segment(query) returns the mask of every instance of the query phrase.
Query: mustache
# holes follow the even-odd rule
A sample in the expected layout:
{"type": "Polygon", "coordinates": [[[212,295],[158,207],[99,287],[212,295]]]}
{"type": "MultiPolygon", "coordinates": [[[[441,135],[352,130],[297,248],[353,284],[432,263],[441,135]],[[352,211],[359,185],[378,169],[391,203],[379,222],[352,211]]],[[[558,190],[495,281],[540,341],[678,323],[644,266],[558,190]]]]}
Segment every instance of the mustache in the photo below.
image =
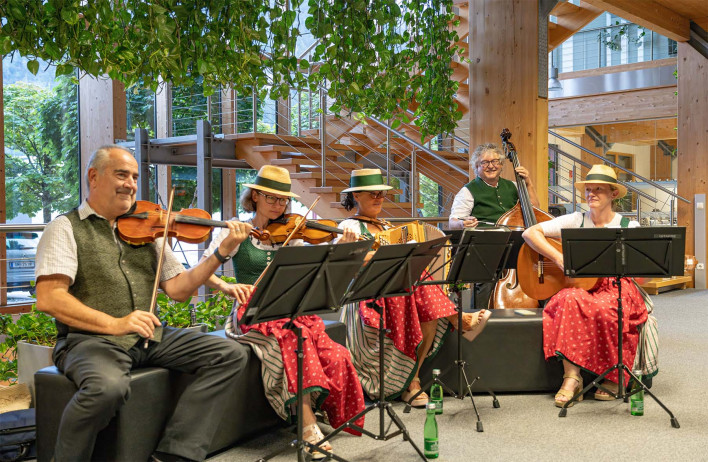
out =
{"type": "Polygon", "coordinates": [[[117,192],[119,194],[127,194],[132,195],[134,191],[132,189],[122,188],[120,189],[118,189],[117,192]]]}

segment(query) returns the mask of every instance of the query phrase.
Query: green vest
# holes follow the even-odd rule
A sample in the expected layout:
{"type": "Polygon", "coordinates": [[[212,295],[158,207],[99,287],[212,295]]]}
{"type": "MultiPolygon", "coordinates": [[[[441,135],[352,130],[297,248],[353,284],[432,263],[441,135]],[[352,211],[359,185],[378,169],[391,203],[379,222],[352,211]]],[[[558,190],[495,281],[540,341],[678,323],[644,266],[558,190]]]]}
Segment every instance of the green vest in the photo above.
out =
{"type": "Polygon", "coordinates": [[[253,284],[274,257],[276,252],[275,250],[265,250],[255,247],[252,243],[250,238],[247,239],[241,243],[237,252],[232,260],[236,279],[238,283],[247,284],[253,284]]]}
{"type": "MultiPolygon", "coordinates": [[[[135,309],[149,310],[157,264],[157,253],[154,244],[139,246],[130,245],[116,236],[108,221],[94,214],[81,221],[77,209],[65,214],[71,223],[77,248],[77,259],[79,263],[74,282],[69,288],[69,293],[86,305],[116,318],[125,317],[135,309]]],[[[140,338],[138,334],[130,334],[121,336],[99,335],[127,349],[135,345],[140,338]]],[[[82,332],[57,321],[58,336],[63,337],[72,332],[82,332]]],[[[162,327],[156,327],[153,340],[161,341],[162,327]]]]}
{"type": "Polygon", "coordinates": [[[472,181],[465,185],[472,195],[474,200],[474,205],[470,215],[475,217],[479,220],[494,223],[506,212],[513,207],[518,201],[518,192],[514,183],[501,177],[496,188],[488,185],[481,178],[477,177],[472,181]]]}

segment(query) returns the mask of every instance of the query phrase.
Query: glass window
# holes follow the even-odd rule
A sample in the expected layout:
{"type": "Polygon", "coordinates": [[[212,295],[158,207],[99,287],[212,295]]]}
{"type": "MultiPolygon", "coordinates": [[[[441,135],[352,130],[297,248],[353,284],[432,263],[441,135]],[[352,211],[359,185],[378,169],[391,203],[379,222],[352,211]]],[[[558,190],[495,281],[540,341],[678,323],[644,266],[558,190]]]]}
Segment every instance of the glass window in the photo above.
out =
{"type": "MultiPolygon", "coordinates": [[[[3,60],[3,95],[5,158],[4,172],[5,186],[6,224],[47,223],[59,214],[69,211],[79,204],[79,146],[78,87],[72,83],[70,76],[55,77],[55,67],[40,61],[39,72],[35,76],[27,70],[27,59],[16,55],[7,55],[3,60]]],[[[7,262],[2,266],[2,299],[11,304],[33,302],[29,296],[34,290],[34,256],[40,232],[0,234],[0,239],[4,239],[7,253],[7,262]]]]}

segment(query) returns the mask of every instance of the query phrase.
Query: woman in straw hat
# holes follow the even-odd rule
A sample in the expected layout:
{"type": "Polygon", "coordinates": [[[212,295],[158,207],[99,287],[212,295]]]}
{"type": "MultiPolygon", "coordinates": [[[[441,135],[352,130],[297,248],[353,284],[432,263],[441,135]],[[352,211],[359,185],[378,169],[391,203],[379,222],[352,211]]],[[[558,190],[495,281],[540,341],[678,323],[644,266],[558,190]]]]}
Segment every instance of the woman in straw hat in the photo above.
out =
{"type": "MultiPolygon", "coordinates": [[[[618,291],[611,278],[605,278],[591,291],[575,288],[563,289],[549,300],[543,311],[544,353],[546,358],[557,357],[562,360],[564,369],[564,380],[555,398],[555,405],[561,407],[577,392],[583,389],[580,368],[599,375],[618,361],[617,340],[617,301],[618,291]]],[[[558,267],[563,268],[563,254],[547,242],[547,237],[560,238],[562,228],[638,227],[639,223],[628,219],[615,212],[612,207],[613,201],[626,195],[627,188],[618,182],[615,172],[610,166],[594,165],[588,173],[584,182],[576,182],[576,188],[583,193],[589,208],[587,213],[577,212],[536,224],[525,231],[523,237],[532,248],[552,260],[558,267]]],[[[626,331],[623,336],[623,357],[626,364],[633,364],[639,337],[637,327],[647,320],[648,313],[640,290],[630,278],[622,278],[623,321],[626,331]]],[[[617,390],[618,374],[616,370],[607,375],[603,386],[613,391],[617,390]]],[[[597,400],[613,400],[612,396],[598,388],[594,395],[597,400]]],[[[625,372],[625,384],[630,377],[625,372]]]]}
{"type": "MultiPolygon", "coordinates": [[[[384,365],[385,381],[385,395],[391,398],[399,396],[405,401],[409,401],[420,389],[419,369],[425,359],[436,353],[450,324],[457,325],[457,316],[455,306],[438,286],[429,285],[416,288],[412,295],[386,298],[382,300],[385,305],[385,321],[388,332],[384,346],[389,363],[384,365]]],[[[378,220],[387,191],[393,188],[384,183],[380,169],[361,169],[352,171],[349,188],[342,191],[348,195],[341,203],[348,211],[357,208],[357,215],[340,223],[340,228],[353,231],[357,235],[372,239],[376,233],[387,229],[388,223],[378,220]]],[[[378,356],[371,353],[379,348],[374,334],[378,329],[379,320],[378,313],[363,303],[347,307],[345,311],[347,319],[350,350],[356,367],[362,379],[362,385],[369,396],[378,397],[378,356]]],[[[490,313],[483,310],[477,314],[465,313],[463,320],[465,336],[470,342],[483,328],[490,313]]],[[[410,404],[416,407],[424,407],[428,400],[426,393],[422,393],[410,404]]]]}
{"type": "MultiPolygon", "coordinates": [[[[330,424],[335,428],[363,410],[365,405],[362,389],[347,349],[331,340],[325,332],[320,316],[299,316],[294,323],[302,328],[305,343],[304,354],[305,372],[303,378],[306,392],[302,410],[304,422],[304,438],[313,443],[322,439],[323,435],[316,422],[313,407],[321,407],[327,414],[330,424]]],[[[294,403],[297,380],[297,338],[293,331],[282,326],[289,320],[284,319],[238,328],[237,320],[231,316],[225,327],[227,335],[239,341],[251,345],[266,367],[262,368],[263,382],[267,397],[274,410],[284,419],[290,419],[290,405],[294,403]]],[[[245,185],[240,201],[245,210],[255,214],[249,223],[263,230],[271,220],[276,219],[286,212],[292,198],[299,197],[291,191],[291,181],[288,171],[280,167],[266,165],[260,169],[254,183],[245,185]]],[[[231,258],[238,284],[229,284],[215,276],[210,279],[211,286],[235,297],[241,305],[235,315],[238,319],[243,315],[255,281],[274,257],[281,244],[264,243],[252,237],[242,242],[230,255],[218,256],[223,264],[231,258]]],[[[218,244],[226,235],[222,232],[211,244],[205,253],[204,258],[218,251],[218,244]]],[[[295,240],[287,245],[303,245],[302,240],[295,240]]],[[[330,442],[324,442],[323,449],[332,450],[330,442]]],[[[363,417],[355,423],[363,427],[363,417]]],[[[323,453],[316,452],[315,457],[323,457],[323,453]]],[[[347,429],[350,433],[359,434],[347,429]]]]}

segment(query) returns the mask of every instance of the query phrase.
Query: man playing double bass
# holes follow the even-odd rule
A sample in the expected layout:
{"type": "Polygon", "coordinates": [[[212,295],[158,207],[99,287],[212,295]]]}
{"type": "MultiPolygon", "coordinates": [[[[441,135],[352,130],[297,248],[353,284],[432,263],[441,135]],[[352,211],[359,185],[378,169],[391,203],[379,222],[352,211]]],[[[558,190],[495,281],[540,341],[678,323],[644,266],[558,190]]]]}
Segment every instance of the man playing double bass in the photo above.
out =
{"type": "MultiPolygon", "coordinates": [[[[204,460],[224,409],[216,399],[232,386],[246,359],[246,348],[236,342],[194,331],[162,327],[157,317],[148,311],[157,265],[159,243],[136,246],[121,241],[116,234],[116,219],[127,212],[134,203],[137,190],[138,165],[130,152],[118,146],[103,146],[92,155],[87,171],[88,198],[76,209],[57,218],[47,225],[39,244],[36,258],[37,308],[56,318],[58,338],[53,357],[56,367],[77,385],[78,390],[63,411],[53,461],[86,461],[91,459],[97,434],[105,427],[130,395],[130,371],[138,367],[157,366],[193,374],[197,377],[181,395],[167,424],[152,461],[204,460]],[[196,425],[195,419],[208,415],[196,425]]],[[[160,277],[162,290],[173,299],[184,300],[211,276],[221,263],[217,254],[227,255],[248,236],[251,226],[240,222],[228,222],[230,233],[213,255],[187,271],[167,248],[160,277]]]]}
{"type": "MultiPolygon", "coordinates": [[[[470,162],[476,174],[476,178],[464,186],[457,194],[454,199],[449,220],[449,229],[456,229],[493,226],[500,217],[518,202],[518,192],[515,182],[501,178],[504,162],[504,156],[502,152],[495,144],[487,143],[478,146],[471,155],[470,162]]],[[[474,308],[487,308],[494,283],[476,284],[474,303],[474,308]]],[[[526,168],[520,166],[515,170],[524,180],[533,206],[539,207],[539,201],[533,184],[526,168]]]]}

